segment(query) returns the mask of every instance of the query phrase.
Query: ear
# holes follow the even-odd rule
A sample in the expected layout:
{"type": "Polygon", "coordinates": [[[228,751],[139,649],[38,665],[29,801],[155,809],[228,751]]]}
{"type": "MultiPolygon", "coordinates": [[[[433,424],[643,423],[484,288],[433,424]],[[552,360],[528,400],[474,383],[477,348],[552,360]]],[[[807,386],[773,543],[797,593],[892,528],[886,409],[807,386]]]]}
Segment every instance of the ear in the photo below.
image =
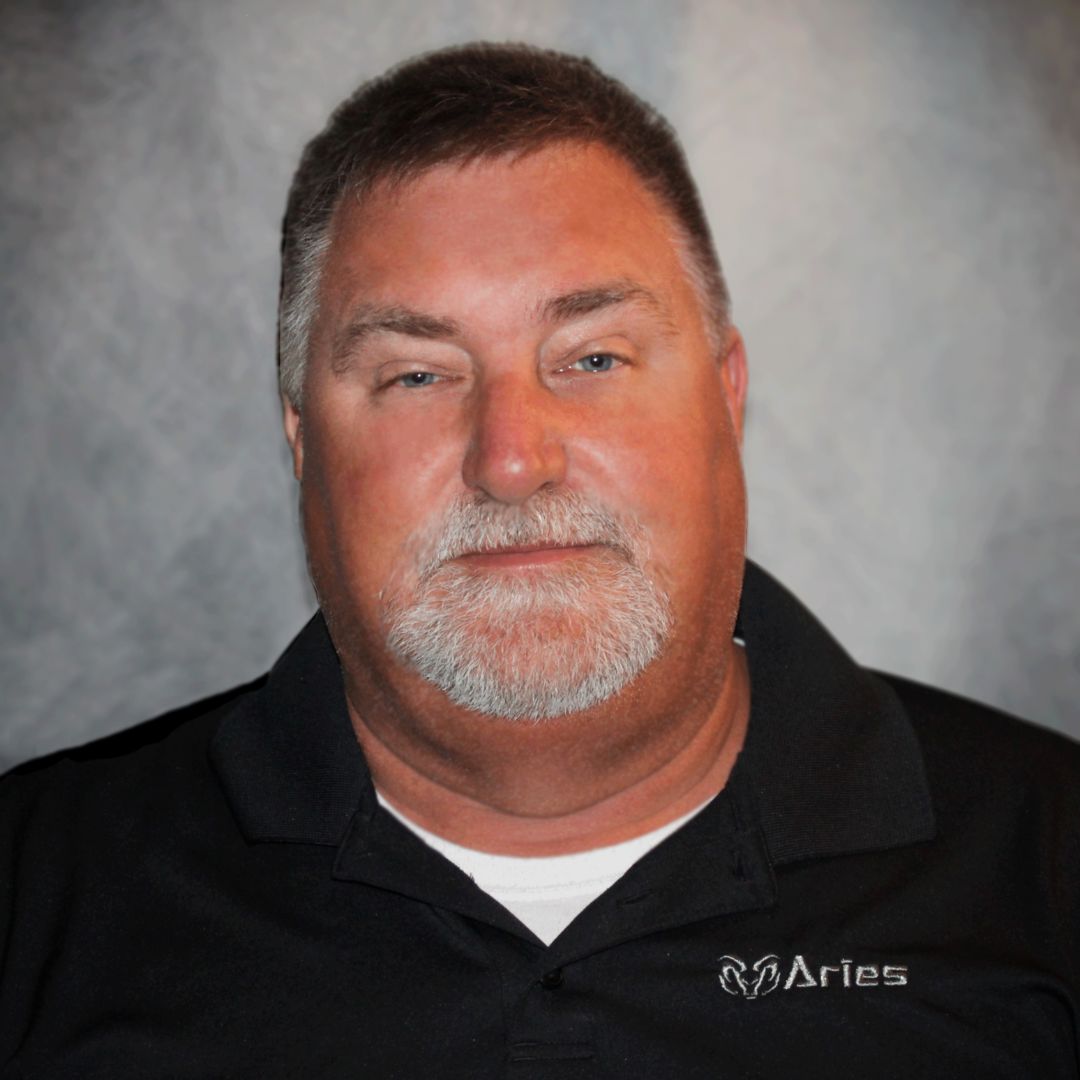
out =
{"type": "Polygon", "coordinates": [[[723,390],[740,447],[743,440],[743,431],[748,382],[748,375],[744,341],[739,331],[733,325],[727,333],[724,345],[724,353],[721,360],[721,377],[723,390]]]}
{"type": "Polygon", "coordinates": [[[284,432],[292,454],[294,469],[294,474],[297,480],[302,480],[303,456],[303,435],[301,415],[299,411],[287,397],[282,396],[284,432]]]}

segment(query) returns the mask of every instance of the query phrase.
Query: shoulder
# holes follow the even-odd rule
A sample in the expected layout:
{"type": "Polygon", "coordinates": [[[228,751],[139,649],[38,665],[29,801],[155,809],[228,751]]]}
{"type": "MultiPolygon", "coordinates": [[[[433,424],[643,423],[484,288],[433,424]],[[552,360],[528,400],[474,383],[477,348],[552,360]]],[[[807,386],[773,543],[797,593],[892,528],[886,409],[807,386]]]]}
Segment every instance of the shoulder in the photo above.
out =
{"type": "Polygon", "coordinates": [[[132,802],[159,794],[172,785],[189,783],[193,775],[206,769],[208,745],[222,718],[264,684],[265,677],[172,711],[125,730],[76,747],[64,749],[18,765],[0,778],[0,837],[23,828],[29,818],[57,818],[70,829],[84,813],[94,820],[110,807],[116,807],[118,813],[130,813],[132,802]]]}
{"type": "Polygon", "coordinates": [[[169,910],[162,899],[186,884],[189,867],[215,865],[232,860],[243,844],[211,764],[209,747],[223,723],[253,697],[259,682],[195,703],[114,735],[20,765],[0,779],[0,1060],[9,1039],[22,1037],[38,1004],[39,991],[53,975],[62,983],[79,969],[97,971],[93,979],[107,985],[109,968],[100,961],[102,942],[134,940],[146,929],[149,910],[169,910]],[[98,963],[88,959],[96,946],[98,963]]]}
{"type": "Polygon", "coordinates": [[[1063,734],[967,698],[896,676],[877,673],[899,697],[926,754],[932,758],[961,759],[995,773],[1004,772],[1012,776],[1020,765],[1039,772],[1048,779],[1055,776],[1076,779],[1080,770],[1080,743],[1063,734]]]}
{"type": "Polygon", "coordinates": [[[202,848],[231,820],[210,762],[209,746],[221,723],[248,699],[260,683],[252,683],[185,707],[106,738],[21,764],[0,779],[0,942],[13,943],[5,925],[21,911],[23,922],[36,926],[62,926],[75,894],[88,894],[122,877],[127,868],[144,865],[148,854],[167,845],[173,850],[202,848]]]}
{"type": "MultiPolygon", "coordinates": [[[[891,675],[881,675],[899,697],[918,739],[939,825],[953,819],[976,819],[986,830],[1003,829],[1015,835],[1062,842],[1071,850],[1080,848],[1080,744],[1065,735],[963,697],[891,675]]],[[[967,821],[967,828],[975,827],[975,821],[967,821]]]]}

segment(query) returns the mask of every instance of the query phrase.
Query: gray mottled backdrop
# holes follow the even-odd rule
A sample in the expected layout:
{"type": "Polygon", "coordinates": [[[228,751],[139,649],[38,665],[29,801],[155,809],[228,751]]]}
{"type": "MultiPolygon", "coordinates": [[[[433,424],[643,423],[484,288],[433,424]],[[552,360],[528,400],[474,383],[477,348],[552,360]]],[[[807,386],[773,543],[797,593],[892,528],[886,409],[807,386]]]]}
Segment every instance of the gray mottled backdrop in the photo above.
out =
{"type": "Polygon", "coordinates": [[[668,113],[682,132],[704,192],[751,355],[752,387],[748,443],[753,553],[806,599],[860,660],[928,680],[1079,734],[1080,504],[1078,481],[1080,322],[1080,8],[1074,0],[609,0],[554,0],[533,4],[476,0],[192,0],[7,1],[2,8],[2,401],[3,572],[0,760],[10,762],[117,728],[259,674],[311,611],[273,379],[277,230],[288,180],[302,143],[358,80],[417,50],[471,38],[522,39],[588,53],[668,113]]]}

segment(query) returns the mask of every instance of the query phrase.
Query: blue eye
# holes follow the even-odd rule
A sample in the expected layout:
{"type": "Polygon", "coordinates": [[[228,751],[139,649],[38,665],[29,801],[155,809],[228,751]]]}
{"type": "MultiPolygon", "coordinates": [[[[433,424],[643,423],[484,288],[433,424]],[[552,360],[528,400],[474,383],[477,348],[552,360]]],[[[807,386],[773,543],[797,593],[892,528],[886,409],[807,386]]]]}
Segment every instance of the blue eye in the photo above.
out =
{"type": "Polygon", "coordinates": [[[597,373],[610,371],[616,363],[616,358],[609,354],[598,353],[585,356],[574,362],[572,366],[576,366],[581,370],[597,373]]]}
{"type": "Polygon", "coordinates": [[[400,386],[411,388],[422,387],[430,385],[436,381],[438,376],[430,372],[420,371],[415,371],[399,377],[396,381],[400,386]]]}

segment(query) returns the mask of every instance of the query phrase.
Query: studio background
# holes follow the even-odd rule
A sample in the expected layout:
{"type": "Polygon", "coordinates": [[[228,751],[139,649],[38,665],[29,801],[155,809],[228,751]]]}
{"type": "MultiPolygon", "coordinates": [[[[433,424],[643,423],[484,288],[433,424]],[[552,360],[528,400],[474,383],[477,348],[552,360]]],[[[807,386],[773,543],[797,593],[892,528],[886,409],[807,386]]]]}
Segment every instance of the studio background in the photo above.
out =
{"type": "Polygon", "coordinates": [[[275,388],[274,341],[279,221],[300,147],[356,83],[416,51],[474,38],[519,39],[587,54],[661,109],[678,127],[700,184],[750,353],[751,387],[746,455],[751,505],[751,553],[798,594],[861,662],[932,682],[1080,736],[1080,398],[1080,6],[1073,0],[694,0],[541,3],[230,0],[6,2],[0,10],[3,385],[0,448],[3,517],[0,766],[120,728],[261,674],[313,611],[275,388]]]}

